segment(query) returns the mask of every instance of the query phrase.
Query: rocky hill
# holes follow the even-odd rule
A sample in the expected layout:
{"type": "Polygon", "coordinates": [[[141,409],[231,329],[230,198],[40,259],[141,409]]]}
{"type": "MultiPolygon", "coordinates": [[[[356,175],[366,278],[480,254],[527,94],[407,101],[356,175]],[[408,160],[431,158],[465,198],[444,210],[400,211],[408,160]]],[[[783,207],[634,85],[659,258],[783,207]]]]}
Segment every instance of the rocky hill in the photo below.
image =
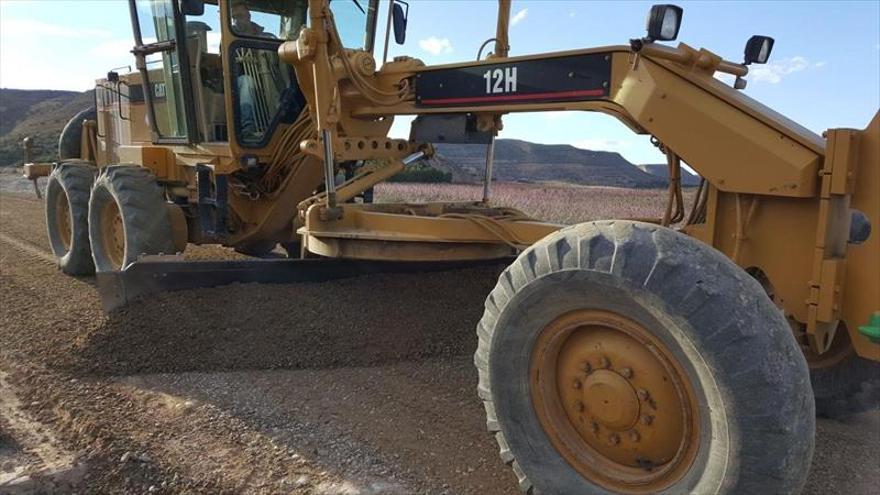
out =
{"type": "Polygon", "coordinates": [[[81,110],[94,105],[93,92],[89,91],[83,93],[64,91],[36,90],[21,90],[0,88],[0,166],[20,165],[23,161],[22,139],[30,135],[34,140],[34,159],[42,161],[57,160],[57,148],[58,136],[68,120],[81,110]]]}
{"type": "MultiPolygon", "coordinates": [[[[649,164],[637,165],[641,170],[661,178],[665,181],[668,180],[668,165],[664,163],[662,164],[649,164]]],[[[699,185],[700,177],[683,168],[681,170],[681,178],[682,186],[687,187],[695,187],[699,185]]]]}
{"type": "MultiPolygon", "coordinates": [[[[497,139],[495,151],[494,174],[495,180],[519,182],[561,182],[591,185],[638,188],[665,187],[666,181],[642,170],[625,159],[619,153],[585,150],[569,145],[546,145],[511,139],[497,139]]],[[[437,154],[430,165],[441,170],[452,173],[454,182],[478,182],[482,180],[485,164],[485,145],[437,144],[437,154]]]]}

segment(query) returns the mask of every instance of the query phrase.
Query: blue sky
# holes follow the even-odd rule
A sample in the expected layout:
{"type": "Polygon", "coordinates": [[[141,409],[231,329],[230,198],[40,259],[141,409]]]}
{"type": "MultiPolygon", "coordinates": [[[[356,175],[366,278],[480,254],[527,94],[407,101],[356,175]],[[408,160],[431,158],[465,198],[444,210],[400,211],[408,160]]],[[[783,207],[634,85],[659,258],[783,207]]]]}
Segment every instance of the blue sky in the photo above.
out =
{"type": "MultiPolygon", "coordinates": [[[[676,3],[685,9],[679,40],[694,46],[708,48],[731,60],[741,60],[744,43],[751,34],[767,34],[777,39],[769,65],[753,67],[746,93],[817,132],[830,127],[864,127],[880,106],[880,1],[840,2],[697,1],[676,3]]],[[[127,3],[119,0],[0,0],[0,87],[84,90],[109,69],[133,64],[127,3]]],[[[511,55],[624,43],[644,33],[644,20],[652,2],[512,1],[511,55]]],[[[409,54],[431,64],[475,59],[480,43],[494,35],[496,5],[494,1],[466,1],[412,0],[407,41],[403,46],[392,45],[391,54],[409,54]]],[[[596,114],[554,112],[546,114],[514,115],[505,117],[503,136],[545,143],[567,143],[586,148],[616,151],[635,163],[657,162],[661,159],[645,137],[635,135],[611,118],[596,114]]],[[[408,119],[398,119],[392,134],[407,135],[408,119]]],[[[384,1],[380,26],[384,28],[384,1]]]]}

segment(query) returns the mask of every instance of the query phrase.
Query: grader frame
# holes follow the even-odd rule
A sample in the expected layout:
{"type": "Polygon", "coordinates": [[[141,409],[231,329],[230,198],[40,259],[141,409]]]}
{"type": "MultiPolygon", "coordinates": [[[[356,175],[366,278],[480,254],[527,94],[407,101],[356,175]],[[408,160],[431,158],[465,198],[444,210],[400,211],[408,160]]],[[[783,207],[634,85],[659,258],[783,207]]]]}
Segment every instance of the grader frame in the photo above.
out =
{"type": "MultiPolygon", "coordinates": [[[[175,22],[166,39],[144,43],[135,0],[131,0],[138,72],[99,80],[97,124],[88,123],[84,158],[100,167],[127,162],[148,169],[168,201],[169,219],[180,249],[189,243],[218,243],[236,248],[262,242],[298,242],[301,256],[354,260],[338,265],[342,271],[364,272],[369,262],[464,262],[504,259],[547,237],[562,226],[539,222],[513,210],[491,206],[488,200],[494,138],[502,128],[503,113],[588,110],[613,116],[635,132],[652,136],[667,156],[671,177],[669,203],[663,216],[650,221],[664,228],[679,223],[679,231],[715,248],[758,280],[787,318],[808,359],[840,361],[853,353],[867,360],[880,361],[880,346],[859,328],[872,327],[880,309],[880,235],[851,236],[851,217],[866,225],[880,225],[880,112],[864,130],[830,129],[820,137],[741,93],[749,66],[731,62],[704,48],[662,46],[647,37],[626,45],[509,57],[509,0],[500,0],[494,51],[487,59],[431,67],[407,56],[387,61],[377,70],[373,52],[379,2],[374,0],[365,8],[365,46],[353,49],[343,45],[329,1],[313,0],[301,4],[308,19],[294,40],[249,39],[234,30],[228,0],[220,0],[221,56],[214,59],[189,50],[184,11],[203,2],[161,1],[175,22]],[[227,89],[221,100],[229,124],[240,115],[232,55],[246,47],[277,47],[278,61],[293,67],[300,101],[281,99],[285,105],[302,105],[297,118],[283,119],[258,144],[244,142],[238,128],[222,142],[203,118],[207,99],[194,97],[200,69],[220,66],[227,89]],[[431,143],[441,141],[485,143],[488,149],[486,190],[482,201],[417,205],[378,205],[352,200],[432,152],[431,143]],[[186,132],[170,139],[157,124],[156,109],[171,113],[167,96],[160,103],[147,61],[151,55],[172,53],[181,68],[182,105],[174,111],[186,132]],[[704,178],[690,211],[685,211],[678,179],[682,161],[704,178]],[[417,115],[410,140],[387,138],[394,115],[417,115]],[[737,78],[734,88],[713,76],[722,72],[737,78]],[[338,183],[336,172],[351,165],[348,180],[338,183]],[[832,344],[847,340],[842,352],[832,344]]],[[[105,294],[118,302],[126,302],[126,278],[159,281],[133,294],[173,288],[174,270],[181,270],[186,288],[201,284],[193,274],[205,271],[150,256],[98,275],[105,294]]],[[[226,283],[239,276],[247,280],[278,281],[278,277],[247,277],[240,262],[220,276],[207,274],[204,284],[226,283]]],[[[397,19],[396,2],[389,3],[388,24],[397,19]]],[[[225,267],[214,263],[206,272],[222,272],[225,267]]],[[[304,260],[302,265],[320,266],[320,260],[304,260]]]]}

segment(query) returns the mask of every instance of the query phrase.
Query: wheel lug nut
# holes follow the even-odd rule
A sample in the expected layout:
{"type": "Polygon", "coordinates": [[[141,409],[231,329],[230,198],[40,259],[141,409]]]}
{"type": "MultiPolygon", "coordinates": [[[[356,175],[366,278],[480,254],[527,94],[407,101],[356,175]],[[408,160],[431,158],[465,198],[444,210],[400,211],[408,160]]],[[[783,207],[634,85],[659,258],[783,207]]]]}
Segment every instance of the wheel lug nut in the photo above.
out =
{"type": "Polygon", "coordinates": [[[589,362],[584,362],[582,366],[582,370],[587,373],[589,373],[592,369],[592,368],[589,362]]]}
{"type": "Polygon", "coordinates": [[[620,370],[620,375],[624,377],[625,378],[630,378],[634,375],[633,374],[632,370],[629,368],[624,368],[620,370]]]}
{"type": "Polygon", "coordinates": [[[649,392],[647,390],[643,389],[639,389],[637,392],[638,397],[642,400],[648,400],[650,396],[649,392]]]}
{"type": "Polygon", "coordinates": [[[609,360],[605,357],[601,357],[599,360],[599,364],[601,368],[607,368],[611,365],[610,364],[609,360]]]}
{"type": "Polygon", "coordinates": [[[613,445],[615,445],[619,444],[620,440],[619,436],[617,434],[613,434],[610,436],[610,440],[613,445]]]}
{"type": "Polygon", "coordinates": [[[597,422],[593,421],[592,423],[591,421],[591,430],[593,433],[597,433],[599,429],[599,426],[597,422]]]}
{"type": "Polygon", "coordinates": [[[643,415],[641,419],[642,419],[642,423],[646,425],[650,425],[653,421],[653,416],[649,415],[643,415]]]}
{"type": "Polygon", "coordinates": [[[581,401],[577,401],[576,403],[575,401],[575,409],[579,412],[583,412],[584,408],[585,408],[583,403],[581,401]]]}
{"type": "Polygon", "coordinates": [[[629,435],[630,440],[633,442],[637,442],[640,440],[640,436],[638,432],[636,431],[631,431],[629,435]]]}
{"type": "Polygon", "coordinates": [[[575,378],[572,384],[572,385],[574,389],[581,389],[582,385],[581,381],[575,378]]]}

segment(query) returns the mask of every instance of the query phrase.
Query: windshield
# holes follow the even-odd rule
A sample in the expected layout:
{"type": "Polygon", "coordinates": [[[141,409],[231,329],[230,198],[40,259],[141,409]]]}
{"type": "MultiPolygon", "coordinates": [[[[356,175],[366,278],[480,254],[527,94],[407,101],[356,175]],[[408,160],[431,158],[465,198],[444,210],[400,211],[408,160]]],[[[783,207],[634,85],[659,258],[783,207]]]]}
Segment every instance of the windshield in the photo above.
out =
{"type": "Polygon", "coordinates": [[[343,46],[350,48],[362,48],[366,46],[367,20],[367,13],[364,5],[356,0],[331,0],[330,7],[333,13],[337,29],[342,42],[343,46]]]}
{"type": "MultiPolygon", "coordinates": [[[[308,24],[308,0],[230,0],[230,17],[232,24],[232,31],[238,36],[256,38],[288,40],[296,40],[302,27],[308,24]]],[[[332,0],[330,5],[340,37],[344,46],[350,48],[365,48],[368,43],[367,8],[366,1],[350,0],[332,0]]]]}
{"type": "Polygon", "coordinates": [[[231,0],[230,5],[230,17],[232,21],[232,29],[234,33],[240,36],[289,40],[297,39],[300,29],[307,23],[307,0],[231,0]]]}

